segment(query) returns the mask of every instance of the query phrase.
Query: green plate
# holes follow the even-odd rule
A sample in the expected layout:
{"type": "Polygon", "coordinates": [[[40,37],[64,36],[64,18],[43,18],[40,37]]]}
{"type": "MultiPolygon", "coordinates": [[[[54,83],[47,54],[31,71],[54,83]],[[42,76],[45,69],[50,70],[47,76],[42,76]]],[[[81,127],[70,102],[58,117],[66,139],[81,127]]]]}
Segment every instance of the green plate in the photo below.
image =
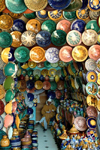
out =
{"type": "Polygon", "coordinates": [[[36,17],[36,13],[34,11],[33,13],[25,14],[23,15],[28,19],[35,19],[36,17]]]}
{"type": "Polygon", "coordinates": [[[3,85],[4,89],[7,90],[15,88],[14,87],[14,79],[10,76],[9,76],[4,80],[3,85]]]}
{"type": "Polygon", "coordinates": [[[7,91],[5,97],[5,101],[8,102],[14,99],[15,93],[10,89],[8,90],[7,91]]]}
{"type": "Polygon", "coordinates": [[[47,60],[46,62],[45,60],[44,65],[46,68],[50,68],[51,66],[51,65],[47,60]]]}
{"type": "Polygon", "coordinates": [[[66,36],[67,34],[62,30],[55,30],[52,34],[51,36],[51,40],[54,45],[57,46],[63,46],[66,42],[66,36]]]}
{"type": "Polygon", "coordinates": [[[7,32],[1,32],[0,35],[0,47],[5,48],[11,46],[12,42],[12,36],[7,32]]]}
{"type": "Polygon", "coordinates": [[[55,68],[58,67],[58,62],[54,63],[51,63],[51,66],[55,68]]]}
{"type": "Polygon", "coordinates": [[[15,51],[14,54],[15,58],[17,61],[22,63],[28,61],[29,59],[29,49],[23,46],[20,46],[22,47],[18,47],[15,51]]]}
{"type": "Polygon", "coordinates": [[[68,20],[71,21],[76,19],[77,18],[76,13],[76,11],[69,12],[63,11],[63,17],[68,20]]]}
{"type": "Polygon", "coordinates": [[[85,27],[86,31],[88,29],[90,29],[94,30],[98,33],[100,29],[98,25],[97,26],[97,21],[96,20],[92,20],[88,22],[85,27]]]}
{"type": "Polygon", "coordinates": [[[52,81],[51,83],[50,81],[51,87],[50,89],[52,90],[56,90],[57,86],[57,83],[54,81],[52,81]]]}
{"type": "Polygon", "coordinates": [[[86,86],[86,92],[89,94],[96,95],[98,92],[98,85],[94,82],[88,82],[86,86]]]}

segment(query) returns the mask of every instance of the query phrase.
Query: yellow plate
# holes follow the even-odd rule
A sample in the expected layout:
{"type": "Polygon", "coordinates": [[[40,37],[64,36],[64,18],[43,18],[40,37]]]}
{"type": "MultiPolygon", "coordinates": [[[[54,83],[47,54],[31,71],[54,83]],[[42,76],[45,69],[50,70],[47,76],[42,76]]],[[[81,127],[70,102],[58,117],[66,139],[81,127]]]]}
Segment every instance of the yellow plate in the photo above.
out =
{"type": "Polygon", "coordinates": [[[11,32],[11,33],[13,41],[11,45],[11,46],[16,47],[20,47],[22,44],[21,39],[21,35],[22,33],[18,31],[15,31],[11,32]]]}
{"type": "Polygon", "coordinates": [[[87,102],[88,106],[95,106],[96,108],[97,104],[97,99],[95,95],[88,95],[87,98],[87,102]]]}
{"type": "Polygon", "coordinates": [[[0,85],[0,99],[4,98],[4,97],[6,93],[2,85],[0,85]]]}
{"type": "Polygon", "coordinates": [[[48,75],[48,70],[47,69],[43,69],[41,72],[41,76],[42,74],[45,78],[46,75],[48,75]]]}
{"type": "Polygon", "coordinates": [[[82,62],[86,60],[88,56],[88,52],[86,47],[85,49],[85,47],[81,45],[82,46],[77,46],[73,49],[72,54],[73,59],[79,62],[82,62]]]}
{"type": "Polygon", "coordinates": [[[35,88],[39,90],[42,89],[43,85],[42,81],[36,81],[35,84],[35,88]]]}
{"type": "Polygon", "coordinates": [[[28,61],[28,67],[33,68],[37,67],[36,66],[36,63],[32,61],[28,61]]]}
{"type": "Polygon", "coordinates": [[[55,77],[56,73],[57,70],[53,68],[51,69],[50,69],[48,73],[50,75],[48,76],[52,76],[55,77]]]}

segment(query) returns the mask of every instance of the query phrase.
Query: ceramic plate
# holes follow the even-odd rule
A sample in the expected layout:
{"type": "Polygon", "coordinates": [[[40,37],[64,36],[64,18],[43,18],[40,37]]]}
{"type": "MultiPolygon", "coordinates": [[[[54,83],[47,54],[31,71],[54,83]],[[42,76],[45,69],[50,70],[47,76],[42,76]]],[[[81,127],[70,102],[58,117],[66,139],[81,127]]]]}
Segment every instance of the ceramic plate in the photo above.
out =
{"type": "Polygon", "coordinates": [[[87,82],[96,82],[97,80],[97,73],[94,71],[88,71],[86,75],[86,78],[87,82]]]}
{"type": "Polygon", "coordinates": [[[97,0],[98,1],[90,0],[88,2],[88,6],[90,10],[94,11],[98,11],[99,8],[100,10],[100,2],[97,0]]]}
{"type": "Polygon", "coordinates": [[[36,16],[41,20],[47,20],[48,18],[48,12],[46,10],[43,10],[36,12],[36,16]]]}
{"type": "Polygon", "coordinates": [[[6,0],[1,0],[0,3],[0,12],[1,12],[6,8],[5,1],[6,0]]]}
{"type": "Polygon", "coordinates": [[[60,78],[61,76],[61,70],[57,70],[56,72],[56,76],[57,74],[60,78]]]}
{"type": "Polygon", "coordinates": [[[86,20],[89,19],[89,11],[88,7],[85,7],[83,10],[82,8],[77,10],[76,13],[78,19],[86,20]]]}
{"type": "Polygon", "coordinates": [[[89,108],[88,106],[86,110],[88,117],[96,117],[97,119],[98,114],[96,108],[93,106],[89,106],[89,108]]]}
{"type": "Polygon", "coordinates": [[[5,90],[12,89],[14,88],[14,79],[12,77],[8,76],[8,78],[7,76],[3,83],[3,86],[5,90]]]}
{"type": "Polygon", "coordinates": [[[89,16],[91,20],[96,20],[100,14],[100,12],[94,12],[90,10],[89,12],[89,16]]]}
{"type": "Polygon", "coordinates": [[[86,60],[86,59],[88,56],[88,52],[86,48],[86,47],[79,45],[81,46],[76,46],[73,50],[72,52],[72,56],[75,61],[81,62],[85,60],[86,60]]]}
{"type": "Polygon", "coordinates": [[[11,46],[12,42],[12,35],[11,37],[10,33],[4,31],[0,33],[0,47],[5,48],[11,46]]]}
{"type": "Polygon", "coordinates": [[[38,68],[43,68],[44,66],[44,62],[41,62],[36,64],[38,68]]]}
{"type": "Polygon", "coordinates": [[[63,17],[67,20],[71,21],[76,19],[77,18],[76,15],[76,11],[69,12],[63,11],[63,17]]]}
{"type": "Polygon", "coordinates": [[[100,57],[100,52],[99,48],[100,50],[100,45],[94,45],[90,47],[89,50],[89,57],[94,60],[97,61],[100,57]]]}
{"type": "Polygon", "coordinates": [[[66,65],[66,63],[62,61],[58,61],[59,68],[60,67],[65,67],[66,65]]]}
{"type": "Polygon", "coordinates": [[[58,21],[63,17],[62,12],[62,10],[55,10],[53,11],[48,11],[48,15],[50,19],[54,21],[58,21]]]}
{"type": "Polygon", "coordinates": [[[45,78],[46,75],[48,75],[48,70],[47,69],[43,69],[41,72],[41,76],[42,74],[45,78]]]}
{"type": "Polygon", "coordinates": [[[50,69],[48,73],[50,75],[48,76],[52,76],[55,77],[56,73],[56,69],[52,69],[54,68],[50,69]]]}
{"type": "Polygon", "coordinates": [[[46,68],[50,68],[51,66],[50,62],[46,61],[45,60],[44,65],[46,68]]]}
{"type": "Polygon", "coordinates": [[[41,72],[39,69],[35,69],[33,72],[34,77],[35,76],[38,75],[40,78],[41,72]]]}
{"type": "Polygon", "coordinates": [[[4,98],[5,96],[5,92],[6,94],[4,87],[5,86],[0,85],[0,99],[4,98]]]}
{"type": "Polygon", "coordinates": [[[87,59],[85,62],[85,68],[88,70],[86,71],[95,70],[97,66],[95,60],[91,59],[87,59]]]}
{"type": "Polygon", "coordinates": [[[98,91],[98,87],[96,83],[94,82],[88,82],[86,86],[86,90],[88,94],[91,94],[96,95],[98,91]]]}
{"type": "Polygon", "coordinates": [[[35,88],[39,90],[43,88],[43,84],[41,80],[40,82],[39,80],[35,82],[35,88]]]}
{"type": "Polygon", "coordinates": [[[97,26],[97,21],[96,20],[92,20],[88,22],[85,27],[86,30],[89,29],[95,30],[98,34],[99,30],[100,30],[98,24],[97,26]]]}
{"type": "Polygon", "coordinates": [[[51,85],[49,81],[44,81],[43,84],[43,89],[45,90],[49,90],[51,87],[51,85]]]}
{"type": "Polygon", "coordinates": [[[91,95],[91,94],[87,96],[87,102],[88,106],[95,106],[96,108],[97,103],[97,99],[95,95],[91,95]]]}
{"type": "Polygon", "coordinates": [[[63,9],[64,9],[70,5],[71,1],[72,0],[66,0],[60,1],[62,0],[58,1],[52,0],[48,0],[49,5],[53,8],[56,9],[60,10],[63,9]]]}
{"type": "Polygon", "coordinates": [[[91,129],[96,129],[96,118],[94,117],[89,117],[87,120],[87,126],[91,129]]]}
{"type": "Polygon", "coordinates": [[[54,63],[50,63],[51,66],[55,68],[58,67],[58,62],[54,63]]]}

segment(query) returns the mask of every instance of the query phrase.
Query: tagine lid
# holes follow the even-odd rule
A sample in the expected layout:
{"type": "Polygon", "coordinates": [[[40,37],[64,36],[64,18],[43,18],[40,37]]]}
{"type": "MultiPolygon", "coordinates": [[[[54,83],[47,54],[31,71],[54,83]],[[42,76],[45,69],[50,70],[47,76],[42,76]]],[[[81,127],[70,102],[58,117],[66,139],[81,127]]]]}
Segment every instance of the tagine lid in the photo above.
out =
{"type": "Polygon", "coordinates": [[[79,132],[76,128],[74,124],[73,125],[73,126],[69,131],[70,134],[78,134],[79,132]]]}

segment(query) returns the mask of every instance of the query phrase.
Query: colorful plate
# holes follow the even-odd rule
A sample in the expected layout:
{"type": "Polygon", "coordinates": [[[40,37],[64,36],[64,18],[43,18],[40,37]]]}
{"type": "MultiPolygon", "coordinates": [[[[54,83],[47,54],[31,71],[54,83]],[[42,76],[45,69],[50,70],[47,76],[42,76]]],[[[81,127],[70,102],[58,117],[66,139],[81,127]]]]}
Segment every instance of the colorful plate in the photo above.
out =
{"type": "Polygon", "coordinates": [[[57,70],[53,68],[48,71],[49,76],[51,76],[55,77],[56,73],[57,70]]]}
{"type": "Polygon", "coordinates": [[[97,99],[95,95],[88,95],[86,100],[87,100],[88,107],[89,106],[95,106],[96,108],[97,103],[97,99]]]}
{"type": "Polygon", "coordinates": [[[48,12],[46,10],[42,10],[37,12],[36,11],[36,15],[40,20],[44,20],[43,21],[48,19],[48,12]]]}
{"type": "Polygon", "coordinates": [[[5,1],[6,0],[1,0],[0,3],[0,12],[1,12],[6,8],[5,1]]]}
{"type": "Polygon", "coordinates": [[[88,6],[90,10],[94,11],[94,12],[99,10],[100,8],[100,4],[99,0],[93,1],[95,0],[88,0],[88,6]]]}
{"type": "Polygon", "coordinates": [[[11,46],[14,47],[18,47],[22,45],[21,38],[21,32],[17,31],[14,31],[10,33],[12,37],[12,41],[13,39],[11,46]]]}
{"type": "Polygon", "coordinates": [[[71,21],[76,19],[77,18],[76,15],[76,11],[69,12],[63,11],[63,16],[66,20],[71,21]]]}
{"type": "Polygon", "coordinates": [[[12,35],[11,37],[10,33],[4,31],[0,33],[0,47],[5,48],[11,46],[12,42],[12,35]]]}
{"type": "Polygon", "coordinates": [[[4,98],[5,94],[5,90],[3,86],[1,84],[0,87],[0,99],[4,98]]]}
{"type": "Polygon", "coordinates": [[[41,75],[45,76],[44,77],[48,75],[48,70],[47,69],[43,69],[41,72],[41,75]]]}
{"type": "Polygon", "coordinates": [[[7,90],[15,88],[14,87],[14,79],[11,77],[9,76],[4,80],[3,85],[4,89],[7,90]]]}
{"type": "Polygon", "coordinates": [[[100,52],[99,48],[100,50],[100,45],[94,45],[90,47],[89,50],[89,57],[94,60],[97,61],[100,57],[100,52]]]}
{"type": "Polygon", "coordinates": [[[89,117],[87,120],[87,125],[89,128],[94,130],[95,128],[96,130],[96,118],[92,117],[89,117]]]}
{"type": "Polygon", "coordinates": [[[36,67],[36,63],[32,61],[28,61],[28,67],[31,68],[35,68],[36,67]]]}
{"type": "Polygon", "coordinates": [[[81,46],[77,46],[73,49],[72,54],[72,56],[75,61],[82,62],[85,60],[86,60],[86,59],[88,56],[88,52],[86,48],[86,47],[79,45],[81,46]]]}
{"type": "Polygon", "coordinates": [[[51,87],[51,85],[49,81],[44,81],[43,84],[43,89],[45,90],[49,90],[51,87]]]}
{"type": "Polygon", "coordinates": [[[89,94],[96,95],[98,92],[98,87],[96,83],[94,82],[88,82],[86,86],[86,92],[89,94]]]}
{"type": "Polygon", "coordinates": [[[96,117],[97,119],[98,113],[95,107],[93,106],[89,106],[89,108],[88,106],[86,110],[88,117],[96,117]]]}
{"type": "Polygon", "coordinates": [[[45,51],[42,47],[36,46],[37,47],[33,47],[30,51],[30,59],[35,62],[38,63],[42,62],[44,59],[45,55],[45,51]]]}
{"type": "Polygon", "coordinates": [[[53,11],[48,11],[48,15],[51,20],[56,21],[62,20],[60,19],[63,17],[62,12],[62,10],[55,10],[53,11]]]}
{"type": "Polygon", "coordinates": [[[77,130],[81,131],[85,131],[87,128],[86,119],[83,117],[77,117],[74,119],[74,123],[77,130]]]}
{"type": "Polygon", "coordinates": [[[43,88],[43,84],[42,81],[36,81],[35,84],[35,88],[39,90],[43,88]]]}
{"type": "Polygon", "coordinates": [[[85,62],[85,68],[88,70],[86,71],[95,70],[97,67],[95,60],[91,59],[87,59],[85,62]]]}
{"type": "Polygon", "coordinates": [[[8,102],[14,99],[15,94],[12,89],[10,89],[6,91],[5,97],[5,101],[8,102]]]}
{"type": "Polygon", "coordinates": [[[54,63],[50,63],[51,66],[55,68],[58,67],[58,62],[54,63]]]}
{"type": "Polygon", "coordinates": [[[96,82],[97,80],[97,73],[96,72],[92,70],[93,71],[88,71],[86,75],[86,78],[87,82],[96,82]]]}
{"type": "Polygon", "coordinates": [[[90,8],[86,7],[83,9],[79,9],[76,11],[76,15],[78,19],[86,20],[89,19],[89,9],[90,8]]]}
{"type": "Polygon", "coordinates": [[[39,69],[35,69],[33,72],[34,77],[35,76],[38,75],[40,78],[41,74],[41,71],[39,69]]]}
{"type": "Polygon", "coordinates": [[[94,30],[98,33],[100,29],[98,25],[97,26],[97,21],[96,20],[92,20],[88,22],[85,27],[86,31],[88,29],[90,29],[94,30]]]}
{"type": "Polygon", "coordinates": [[[65,46],[61,48],[59,52],[59,58],[64,62],[69,62],[73,60],[72,55],[72,47],[68,46],[65,46]]]}

